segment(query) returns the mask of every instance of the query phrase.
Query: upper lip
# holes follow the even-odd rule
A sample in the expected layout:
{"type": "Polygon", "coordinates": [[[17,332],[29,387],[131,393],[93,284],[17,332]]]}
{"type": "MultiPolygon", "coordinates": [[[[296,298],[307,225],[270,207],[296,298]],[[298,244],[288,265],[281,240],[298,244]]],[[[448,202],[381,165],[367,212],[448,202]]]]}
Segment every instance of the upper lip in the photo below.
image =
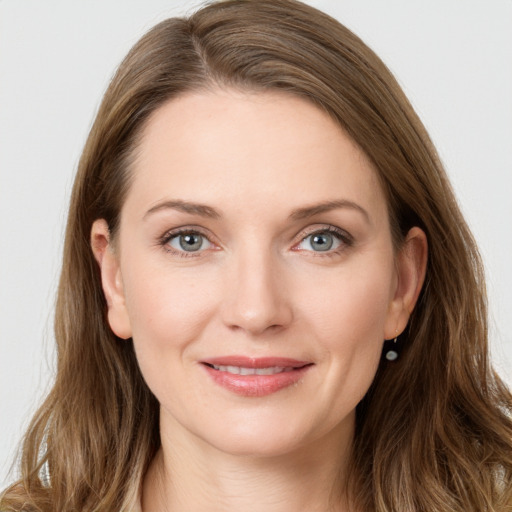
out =
{"type": "Polygon", "coordinates": [[[213,357],[200,361],[204,364],[219,366],[231,366],[247,368],[266,368],[273,367],[300,368],[313,363],[310,361],[306,361],[283,357],[252,357],[237,355],[229,356],[213,357]]]}

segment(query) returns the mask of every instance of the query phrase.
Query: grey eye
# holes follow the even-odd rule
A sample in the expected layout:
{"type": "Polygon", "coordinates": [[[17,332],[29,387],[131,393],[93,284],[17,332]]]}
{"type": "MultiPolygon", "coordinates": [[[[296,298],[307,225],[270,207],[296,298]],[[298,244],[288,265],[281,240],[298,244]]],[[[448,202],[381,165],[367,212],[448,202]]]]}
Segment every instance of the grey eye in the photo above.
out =
{"type": "Polygon", "coordinates": [[[332,234],[328,233],[320,233],[318,234],[310,235],[311,239],[310,244],[313,250],[318,251],[326,251],[331,249],[334,243],[334,238],[332,234]]]}
{"type": "Polygon", "coordinates": [[[191,252],[195,252],[206,249],[210,247],[210,243],[205,237],[198,233],[182,233],[174,237],[169,241],[169,245],[174,249],[180,251],[191,252]]]}
{"type": "Polygon", "coordinates": [[[325,231],[321,231],[319,232],[313,233],[304,238],[299,245],[299,249],[304,250],[318,252],[325,252],[329,251],[333,249],[337,249],[342,243],[341,239],[336,234],[325,231]]]}

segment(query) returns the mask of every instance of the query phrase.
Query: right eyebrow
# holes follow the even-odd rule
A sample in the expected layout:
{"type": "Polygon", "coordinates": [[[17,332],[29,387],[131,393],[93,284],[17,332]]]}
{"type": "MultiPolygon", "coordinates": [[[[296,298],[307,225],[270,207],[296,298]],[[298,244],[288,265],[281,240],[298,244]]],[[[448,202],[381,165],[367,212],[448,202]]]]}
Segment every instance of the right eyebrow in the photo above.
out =
{"type": "Polygon", "coordinates": [[[156,205],[152,207],[144,214],[143,219],[146,220],[148,216],[162,210],[169,209],[177,210],[182,212],[215,219],[221,218],[221,214],[214,208],[204,204],[188,202],[181,200],[166,200],[156,204],[156,205]]]}
{"type": "Polygon", "coordinates": [[[300,220],[333,210],[346,208],[354,210],[362,214],[367,223],[371,224],[370,214],[361,206],[355,202],[343,199],[339,200],[327,201],[294,210],[289,216],[294,220],[300,220]]]}

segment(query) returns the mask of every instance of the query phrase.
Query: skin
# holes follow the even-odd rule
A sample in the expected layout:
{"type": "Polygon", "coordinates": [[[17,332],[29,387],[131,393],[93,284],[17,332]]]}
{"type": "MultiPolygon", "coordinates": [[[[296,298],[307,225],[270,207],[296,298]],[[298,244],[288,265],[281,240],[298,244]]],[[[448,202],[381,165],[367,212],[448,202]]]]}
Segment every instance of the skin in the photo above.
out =
{"type": "MultiPolygon", "coordinates": [[[[101,269],[111,328],[120,338],[133,338],[137,358],[146,382],[161,404],[161,447],[144,480],[142,502],[144,512],[164,510],[328,511],[331,490],[345,470],[353,437],[355,408],[372,382],[380,359],[383,341],[403,332],[424,280],[427,251],[425,234],[418,228],[411,229],[401,249],[393,247],[385,197],[374,168],[359,148],[330,117],[307,101],[280,92],[247,93],[225,90],[186,94],[169,102],[154,113],[146,127],[133,169],[134,179],[122,210],[118,239],[110,241],[107,224],[101,218],[94,223],[91,234],[94,253],[101,269]],[[230,355],[288,357],[312,363],[299,383],[262,397],[240,396],[216,384],[200,363],[206,358],[230,355]],[[192,253],[182,250],[175,229],[201,233],[200,249],[192,253]],[[333,246],[322,252],[312,238],[312,232],[333,246]],[[179,206],[184,202],[209,206],[209,210],[179,206]]],[[[349,510],[346,498],[339,496],[335,510],[349,510]]]]}

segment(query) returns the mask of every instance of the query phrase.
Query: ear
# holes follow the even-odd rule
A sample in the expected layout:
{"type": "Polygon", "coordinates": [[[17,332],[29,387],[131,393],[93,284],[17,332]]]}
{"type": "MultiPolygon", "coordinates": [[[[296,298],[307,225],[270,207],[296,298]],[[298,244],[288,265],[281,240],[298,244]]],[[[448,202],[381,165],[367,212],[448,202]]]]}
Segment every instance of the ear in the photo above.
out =
{"type": "Polygon", "coordinates": [[[120,338],[127,339],[132,336],[131,326],[126,306],[121,273],[119,262],[110,239],[110,234],[107,222],[103,219],[98,219],[92,224],[91,235],[91,245],[94,256],[100,268],[102,285],[108,308],[108,318],[109,324],[113,332],[120,338]]]}
{"type": "Polygon", "coordinates": [[[396,263],[397,279],[395,292],[390,305],[388,317],[385,328],[385,339],[393,339],[403,332],[407,325],[410,316],[414,308],[423,285],[425,277],[428,255],[428,247],[427,238],[424,232],[418,227],[413,227],[408,233],[405,240],[396,257],[396,263]]]}

